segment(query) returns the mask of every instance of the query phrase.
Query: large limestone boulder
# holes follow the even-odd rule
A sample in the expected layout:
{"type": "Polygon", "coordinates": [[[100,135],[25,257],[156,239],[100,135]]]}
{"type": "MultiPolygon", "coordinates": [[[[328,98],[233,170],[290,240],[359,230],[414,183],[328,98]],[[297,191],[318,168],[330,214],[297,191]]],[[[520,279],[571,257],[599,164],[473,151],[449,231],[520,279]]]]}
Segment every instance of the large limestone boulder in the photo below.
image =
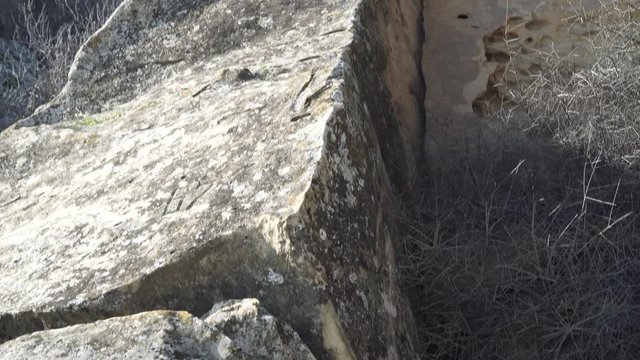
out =
{"type": "Polygon", "coordinates": [[[414,357],[412,317],[398,283],[394,252],[397,230],[392,206],[399,192],[405,191],[407,169],[416,157],[402,141],[419,129],[417,109],[402,109],[421,102],[419,80],[405,74],[404,68],[419,74],[418,48],[407,56],[396,51],[417,45],[421,1],[247,0],[126,0],[78,53],[66,86],[60,95],[30,117],[0,134],[0,340],[7,340],[32,332],[158,309],[186,310],[200,317],[215,303],[226,299],[256,297],[271,314],[290,324],[318,358],[406,359],[414,357]],[[391,100],[390,89],[396,89],[400,95],[391,100]],[[398,114],[412,114],[399,122],[398,114]]]}
{"type": "Polygon", "coordinates": [[[281,323],[259,306],[259,301],[254,298],[216,304],[204,321],[184,311],[155,311],[98,321],[90,324],[77,325],[55,330],[42,331],[20,337],[0,345],[0,358],[16,360],[55,359],[177,359],[256,360],[260,359],[285,360],[315,360],[308,348],[302,343],[299,337],[288,325],[281,323]]]}

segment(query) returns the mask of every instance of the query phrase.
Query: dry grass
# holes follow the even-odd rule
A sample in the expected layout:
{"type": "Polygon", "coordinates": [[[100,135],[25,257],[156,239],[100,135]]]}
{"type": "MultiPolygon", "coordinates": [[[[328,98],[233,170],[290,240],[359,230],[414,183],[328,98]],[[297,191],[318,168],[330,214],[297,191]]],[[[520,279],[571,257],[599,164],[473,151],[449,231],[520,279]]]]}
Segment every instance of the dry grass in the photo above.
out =
{"type": "Polygon", "coordinates": [[[593,32],[579,46],[585,48],[591,56],[588,67],[576,67],[574,55],[560,56],[552,51],[539,54],[544,61],[543,71],[533,76],[533,81],[511,89],[510,101],[513,106],[505,107],[500,115],[507,120],[517,111],[525,113],[530,122],[529,133],[549,136],[561,144],[585,151],[592,156],[601,156],[610,161],[618,162],[631,168],[635,166],[640,156],[640,80],[640,8],[626,0],[603,0],[603,10],[586,15],[577,9],[575,17],[581,19],[586,18],[594,27],[593,32]]]}
{"type": "Polygon", "coordinates": [[[441,359],[633,359],[640,355],[640,244],[636,227],[640,190],[637,180],[597,161],[587,161],[582,157],[550,150],[546,155],[525,150],[502,156],[501,162],[491,163],[482,157],[448,170],[422,190],[422,221],[408,223],[409,233],[406,238],[401,270],[415,297],[416,312],[419,317],[420,338],[428,358],[441,359]]]}
{"type": "Polygon", "coordinates": [[[530,121],[518,146],[510,142],[501,153],[475,151],[463,161],[451,160],[452,166],[436,174],[424,175],[430,181],[419,190],[421,219],[405,220],[407,231],[400,263],[402,275],[412,297],[418,323],[420,343],[425,359],[640,359],[640,240],[639,236],[640,185],[637,162],[640,151],[640,24],[633,9],[623,8],[618,0],[608,0],[598,30],[586,40],[594,59],[587,68],[577,68],[572,60],[553,53],[544,54],[546,68],[531,81],[515,89],[499,115],[507,122],[516,114],[525,114],[530,121]]]}
{"type": "Polygon", "coordinates": [[[17,86],[5,92],[0,100],[0,111],[9,106],[14,109],[20,109],[19,114],[24,117],[33,112],[36,108],[57,95],[67,81],[67,75],[76,53],[87,38],[98,30],[122,0],[52,0],[45,5],[49,7],[36,12],[33,0],[27,0],[22,8],[14,40],[25,43],[36,57],[37,61],[37,79],[35,83],[24,86],[17,86]],[[48,14],[55,14],[71,20],[53,31],[51,23],[60,19],[50,19],[48,14]],[[56,11],[49,9],[54,7],[56,11]]]}

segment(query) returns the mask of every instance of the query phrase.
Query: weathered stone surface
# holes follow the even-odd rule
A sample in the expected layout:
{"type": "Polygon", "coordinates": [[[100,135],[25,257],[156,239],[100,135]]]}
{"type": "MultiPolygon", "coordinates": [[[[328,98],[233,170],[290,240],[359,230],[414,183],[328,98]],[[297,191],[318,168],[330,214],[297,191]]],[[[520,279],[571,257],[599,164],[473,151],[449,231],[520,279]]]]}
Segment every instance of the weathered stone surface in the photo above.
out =
{"type": "MultiPolygon", "coordinates": [[[[216,302],[232,298],[256,297],[274,315],[292,325],[317,358],[407,359],[414,357],[412,317],[399,286],[394,260],[395,222],[388,209],[404,185],[412,146],[404,148],[398,120],[399,107],[415,105],[416,79],[402,77],[390,88],[389,68],[398,56],[388,39],[397,38],[381,21],[419,22],[419,0],[397,9],[397,2],[312,0],[300,1],[127,0],[79,52],[63,92],[31,117],[0,134],[0,338],[5,340],[46,327],[54,328],[155,309],[186,309],[198,317],[216,302]],[[390,101],[392,89],[402,89],[400,100],[390,101]]],[[[413,39],[403,39],[400,48],[421,43],[413,39]]]]}
{"type": "Polygon", "coordinates": [[[90,324],[78,325],[55,330],[43,331],[24,336],[0,345],[0,358],[7,359],[114,359],[118,358],[137,359],[243,359],[243,355],[236,355],[230,339],[208,324],[186,312],[162,311],[153,311],[130,316],[107,319],[90,324]]]}
{"type": "Polygon", "coordinates": [[[258,299],[245,299],[243,300],[232,300],[214,305],[213,309],[202,317],[205,321],[219,329],[233,340],[234,346],[252,359],[277,360],[316,360],[313,355],[292,328],[276,319],[260,306],[258,299]]]}
{"type": "Polygon", "coordinates": [[[184,311],[155,311],[142,313],[131,316],[108,319],[89,324],[78,325],[55,330],[48,330],[26,335],[0,345],[0,358],[16,360],[23,359],[105,359],[113,358],[134,359],[222,359],[228,360],[241,359],[270,359],[315,360],[315,358],[293,329],[276,319],[259,305],[259,301],[254,298],[216,304],[203,321],[184,311]]]}
{"type": "Polygon", "coordinates": [[[535,75],[544,64],[543,53],[552,49],[560,56],[571,52],[577,63],[585,55],[576,41],[588,28],[598,24],[590,23],[589,12],[602,5],[596,0],[585,0],[577,2],[572,0],[514,0],[506,2],[499,0],[426,0],[424,10],[425,44],[423,48],[423,74],[428,85],[425,98],[426,128],[425,150],[430,165],[442,164],[443,159],[450,159],[454,154],[474,152],[479,148],[504,143],[505,138],[514,137],[519,140],[523,121],[515,116],[509,124],[492,116],[482,117],[500,108],[505,90],[500,94],[500,88],[524,80],[514,78],[514,69],[535,75]]]}

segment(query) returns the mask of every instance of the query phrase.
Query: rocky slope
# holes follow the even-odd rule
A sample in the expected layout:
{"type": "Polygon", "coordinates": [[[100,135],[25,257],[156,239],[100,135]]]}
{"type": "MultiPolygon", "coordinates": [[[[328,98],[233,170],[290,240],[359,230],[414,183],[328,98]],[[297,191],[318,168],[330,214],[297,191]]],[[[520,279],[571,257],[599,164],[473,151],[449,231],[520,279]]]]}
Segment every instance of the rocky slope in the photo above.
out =
{"type": "Polygon", "coordinates": [[[407,359],[415,357],[413,319],[398,282],[394,249],[399,238],[394,206],[419,158],[423,130],[421,107],[424,90],[420,73],[421,1],[337,0],[290,1],[126,0],[78,53],[64,90],[51,102],[0,135],[0,333],[2,357],[70,356],[77,358],[139,356],[151,358],[163,356],[240,358],[260,347],[260,339],[238,340],[226,323],[209,324],[211,316],[202,316],[220,301],[257,297],[263,307],[302,339],[295,351],[320,359],[407,359]],[[220,348],[230,338],[241,349],[231,354],[220,348]],[[137,338],[135,347],[126,343],[137,338]]]}

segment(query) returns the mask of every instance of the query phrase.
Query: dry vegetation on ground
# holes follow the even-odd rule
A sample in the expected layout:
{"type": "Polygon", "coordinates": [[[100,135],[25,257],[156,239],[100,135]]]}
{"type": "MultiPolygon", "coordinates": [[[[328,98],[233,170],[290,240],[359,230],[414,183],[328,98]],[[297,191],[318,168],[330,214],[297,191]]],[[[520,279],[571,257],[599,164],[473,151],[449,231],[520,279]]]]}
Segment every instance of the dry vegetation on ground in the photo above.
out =
{"type": "Polygon", "coordinates": [[[531,125],[524,130],[526,140],[517,145],[509,144],[499,154],[485,150],[435,174],[424,175],[430,180],[421,188],[420,218],[405,222],[408,229],[401,258],[401,271],[413,300],[424,359],[640,359],[640,240],[639,236],[640,185],[637,162],[640,150],[640,22],[637,9],[622,6],[622,1],[607,0],[596,32],[587,41],[594,59],[587,68],[576,68],[570,58],[561,58],[552,52],[544,54],[548,66],[534,80],[516,90],[499,115],[505,122],[517,114],[527,114],[531,125]]]}
{"type": "Polygon", "coordinates": [[[595,11],[588,14],[576,9],[572,21],[579,23],[588,21],[592,30],[576,48],[583,47],[592,55],[586,67],[577,67],[572,53],[561,57],[554,51],[541,53],[543,71],[533,76],[533,80],[511,89],[510,101],[513,106],[506,106],[499,115],[507,121],[513,116],[525,113],[530,123],[527,133],[553,138],[558,144],[581,150],[591,156],[600,156],[629,168],[636,167],[640,154],[640,54],[640,7],[628,0],[602,0],[602,11],[595,11]]]}
{"type": "MultiPolygon", "coordinates": [[[[27,0],[22,6],[14,38],[16,41],[26,44],[37,60],[37,79],[34,84],[17,82],[3,91],[0,100],[0,112],[14,112],[23,117],[29,115],[39,106],[53,98],[63,87],[67,80],[67,75],[76,53],[85,40],[103,25],[106,20],[122,0],[54,0],[45,2],[44,8],[38,9],[32,0],[27,0]],[[53,22],[61,19],[69,19],[58,27],[52,26],[53,22]],[[59,17],[55,19],[51,18],[52,14],[59,17]]],[[[22,74],[16,74],[16,79],[20,80],[22,74]]],[[[24,59],[25,64],[31,62],[30,59],[24,59]]]]}

